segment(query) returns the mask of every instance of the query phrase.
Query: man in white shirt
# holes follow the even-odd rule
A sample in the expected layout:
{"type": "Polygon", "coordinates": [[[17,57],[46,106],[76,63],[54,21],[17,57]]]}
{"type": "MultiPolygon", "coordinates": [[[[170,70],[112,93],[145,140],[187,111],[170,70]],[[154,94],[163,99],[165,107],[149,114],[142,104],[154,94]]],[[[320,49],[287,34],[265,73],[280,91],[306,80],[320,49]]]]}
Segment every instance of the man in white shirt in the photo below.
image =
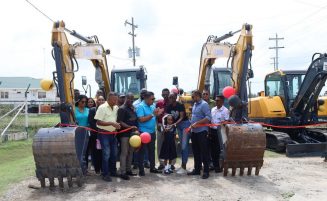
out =
{"type": "MultiPolygon", "coordinates": [[[[210,128],[209,137],[210,152],[212,159],[212,160],[214,167],[216,173],[221,172],[220,166],[219,166],[220,146],[218,135],[220,132],[220,126],[213,126],[210,128]]],[[[224,96],[218,95],[215,99],[216,106],[211,109],[211,113],[212,117],[211,122],[213,124],[219,124],[224,121],[227,121],[229,118],[229,110],[223,105],[224,103],[224,96]]]]}

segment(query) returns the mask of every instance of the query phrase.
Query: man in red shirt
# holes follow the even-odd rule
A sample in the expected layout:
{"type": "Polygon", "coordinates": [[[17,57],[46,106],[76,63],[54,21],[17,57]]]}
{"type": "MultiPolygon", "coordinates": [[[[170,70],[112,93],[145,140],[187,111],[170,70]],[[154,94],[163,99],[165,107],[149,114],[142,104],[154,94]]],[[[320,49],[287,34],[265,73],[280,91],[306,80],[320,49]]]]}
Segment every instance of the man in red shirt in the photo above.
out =
{"type": "MultiPolygon", "coordinates": [[[[157,151],[158,159],[159,157],[161,148],[163,141],[164,137],[162,132],[161,131],[162,123],[162,119],[163,117],[166,113],[166,108],[168,105],[168,101],[169,101],[168,97],[170,93],[169,89],[165,88],[162,91],[162,95],[163,99],[158,100],[156,104],[156,108],[164,109],[164,111],[157,119],[157,151]]],[[[161,158],[160,160],[159,158],[160,165],[157,169],[162,170],[164,167],[164,162],[161,158]]]]}

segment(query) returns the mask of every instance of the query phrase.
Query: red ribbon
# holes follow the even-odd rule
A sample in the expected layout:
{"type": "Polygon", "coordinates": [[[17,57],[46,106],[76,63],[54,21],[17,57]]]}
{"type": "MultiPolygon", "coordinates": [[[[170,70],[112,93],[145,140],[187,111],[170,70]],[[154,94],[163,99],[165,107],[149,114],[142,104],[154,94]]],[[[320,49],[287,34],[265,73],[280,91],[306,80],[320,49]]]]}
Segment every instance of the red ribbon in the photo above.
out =
{"type": "Polygon", "coordinates": [[[115,135],[123,133],[128,131],[132,129],[133,128],[122,129],[124,130],[118,131],[101,131],[95,130],[91,128],[83,126],[81,126],[70,124],[65,124],[59,123],[59,126],[62,127],[78,127],[86,129],[86,130],[102,134],[111,134],[115,135]]]}
{"type": "MultiPolygon", "coordinates": [[[[295,126],[291,126],[275,125],[269,124],[262,122],[257,122],[251,121],[248,123],[257,123],[263,125],[261,126],[276,128],[292,129],[293,128],[305,128],[309,126],[317,126],[326,125],[327,123],[327,122],[318,123],[314,124],[306,125],[295,126]]],[[[222,122],[219,124],[200,124],[195,126],[194,128],[203,127],[210,127],[223,125],[228,124],[236,124],[238,123],[230,122],[222,122]]],[[[185,129],[185,132],[189,133],[191,129],[190,127],[185,129]]]]}

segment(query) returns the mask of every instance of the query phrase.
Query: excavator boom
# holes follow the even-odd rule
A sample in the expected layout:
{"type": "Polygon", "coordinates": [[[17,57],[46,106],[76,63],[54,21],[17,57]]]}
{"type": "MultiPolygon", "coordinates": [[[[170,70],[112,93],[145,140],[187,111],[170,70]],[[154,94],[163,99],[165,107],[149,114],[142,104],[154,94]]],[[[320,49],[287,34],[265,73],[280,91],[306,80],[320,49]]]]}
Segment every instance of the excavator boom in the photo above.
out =
{"type": "Polygon", "coordinates": [[[110,52],[104,49],[102,45],[98,43],[97,37],[94,37],[95,40],[82,36],[74,31],[70,33],[85,43],[80,42],[73,44],[69,44],[65,31],[67,30],[63,21],[54,23],[52,31],[52,37],[51,41],[53,48],[53,55],[56,65],[56,70],[53,74],[53,82],[55,83],[60,100],[60,124],[58,126],[50,128],[41,128],[34,137],[33,142],[33,152],[36,168],[36,175],[40,182],[42,187],[45,187],[45,179],[49,178],[50,187],[54,187],[54,178],[58,179],[60,188],[64,188],[63,178],[67,178],[69,188],[72,184],[73,178],[76,178],[78,186],[82,186],[82,179],[86,169],[86,162],[84,158],[88,141],[88,131],[83,128],[66,126],[72,124],[77,125],[74,113],[75,108],[74,89],[74,73],[79,70],[77,59],[85,59],[90,60],[95,68],[96,81],[106,96],[110,91],[110,86],[106,55],[110,52]]]}

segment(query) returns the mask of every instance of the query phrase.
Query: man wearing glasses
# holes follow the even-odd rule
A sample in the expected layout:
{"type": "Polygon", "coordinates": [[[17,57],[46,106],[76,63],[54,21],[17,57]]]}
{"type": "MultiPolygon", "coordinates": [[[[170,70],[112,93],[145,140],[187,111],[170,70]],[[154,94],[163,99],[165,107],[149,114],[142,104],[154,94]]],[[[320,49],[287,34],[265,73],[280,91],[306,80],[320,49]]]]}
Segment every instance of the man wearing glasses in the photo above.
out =
{"type": "Polygon", "coordinates": [[[202,96],[203,100],[207,102],[209,104],[210,108],[216,107],[215,106],[215,101],[211,99],[210,98],[210,93],[209,91],[205,89],[204,91],[203,89],[202,96]]]}
{"type": "Polygon", "coordinates": [[[156,125],[156,117],[160,116],[163,111],[163,109],[155,108],[154,104],[153,104],[155,99],[154,97],[154,93],[149,91],[144,95],[144,99],[138,106],[136,111],[138,119],[138,123],[139,129],[141,133],[146,132],[150,133],[151,137],[151,142],[147,144],[142,144],[142,146],[140,150],[139,151],[139,173],[140,177],[145,175],[143,162],[145,149],[149,150],[148,151],[150,164],[150,172],[153,173],[161,173],[155,167],[155,155],[156,125]]]}

